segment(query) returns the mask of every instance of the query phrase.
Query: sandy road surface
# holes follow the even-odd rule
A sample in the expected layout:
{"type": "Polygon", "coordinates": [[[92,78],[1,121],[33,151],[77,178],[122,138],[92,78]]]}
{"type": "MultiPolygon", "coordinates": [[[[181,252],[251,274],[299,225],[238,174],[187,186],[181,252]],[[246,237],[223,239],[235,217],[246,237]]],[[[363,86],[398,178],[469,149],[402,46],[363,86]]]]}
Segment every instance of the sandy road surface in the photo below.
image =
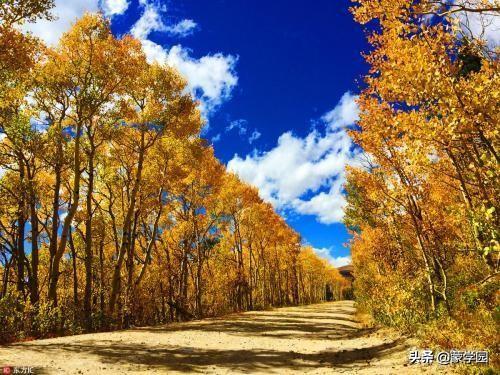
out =
{"type": "Polygon", "coordinates": [[[183,373],[204,373],[227,374],[241,373],[320,374],[390,374],[435,373],[443,369],[407,366],[408,350],[413,343],[383,331],[359,328],[354,316],[355,310],[353,303],[348,300],[321,304],[231,315],[220,319],[212,319],[107,333],[89,334],[36,341],[0,347],[0,365],[38,366],[36,373],[60,374],[183,373]]]}

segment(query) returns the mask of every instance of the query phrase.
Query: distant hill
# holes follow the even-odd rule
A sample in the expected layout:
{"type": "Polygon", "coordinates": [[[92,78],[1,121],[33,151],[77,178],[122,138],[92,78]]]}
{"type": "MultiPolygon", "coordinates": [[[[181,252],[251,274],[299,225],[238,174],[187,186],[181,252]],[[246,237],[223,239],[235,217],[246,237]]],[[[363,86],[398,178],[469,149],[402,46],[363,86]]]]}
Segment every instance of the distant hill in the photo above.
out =
{"type": "Polygon", "coordinates": [[[353,266],[354,265],[350,264],[348,265],[347,265],[340,267],[337,268],[341,275],[347,279],[352,282],[354,279],[353,270],[353,266]]]}

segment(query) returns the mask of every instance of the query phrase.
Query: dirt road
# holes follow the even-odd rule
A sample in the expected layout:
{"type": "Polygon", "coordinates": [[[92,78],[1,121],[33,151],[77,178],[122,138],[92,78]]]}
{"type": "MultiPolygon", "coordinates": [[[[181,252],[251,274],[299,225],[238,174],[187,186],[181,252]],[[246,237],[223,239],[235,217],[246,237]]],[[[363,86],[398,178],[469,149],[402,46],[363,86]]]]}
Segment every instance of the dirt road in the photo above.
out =
{"type": "Polygon", "coordinates": [[[0,348],[0,365],[35,366],[39,369],[34,373],[64,374],[179,373],[201,373],[232,374],[236,373],[327,374],[337,373],[384,374],[434,373],[436,368],[415,367],[407,365],[408,350],[412,343],[383,331],[361,329],[355,319],[355,307],[349,300],[315,305],[278,309],[271,311],[252,312],[213,319],[107,333],[90,334],[27,342],[0,348]]]}

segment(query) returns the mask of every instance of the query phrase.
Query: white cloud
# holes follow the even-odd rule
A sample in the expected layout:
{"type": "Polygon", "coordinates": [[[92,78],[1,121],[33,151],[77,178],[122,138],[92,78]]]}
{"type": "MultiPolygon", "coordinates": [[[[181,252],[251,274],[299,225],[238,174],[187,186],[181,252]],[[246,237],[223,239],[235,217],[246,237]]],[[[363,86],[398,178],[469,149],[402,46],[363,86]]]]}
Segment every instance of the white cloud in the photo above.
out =
{"type": "Polygon", "coordinates": [[[333,182],[328,192],[321,192],[308,200],[304,200],[298,199],[293,201],[292,204],[297,212],[304,214],[313,215],[317,217],[320,222],[327,224],[341,222],[343,218],[344,214],[343,210],[346,202],[343,192],[343,185],[345,182],[345,176],[341,172],[333,182]]]}
{"type": "Polygon", "coordinates": [[[140,0],[144,10],[142,16],[131,29],[131,33],[142,42],[143,48],[149,61],[156,61],[160,63],[165,63],[176,68],[186,77],[189,89],[194,96],[201,101],[201,110],[205,117],[209,117],[210,113],[230,97],[233,89],[237,85],[238,79],[235,70],[237,58],[231,55],[225,55],[218,53],[203,56],[199,58],[192,57],[191,51],[179,44],[168,47],[162,46],[148,39],[149,34],[154,31],[158,31],[180,36],[184,36],[193,31],[196,26],[195,22],[191,20],[184,20],[172,26],[165,24],[162,14],[166,11],[166,7],[160,7],[157,3],[146,0],[140,0]]]}
{"type": "Polygon", "coordinates": [[[166,63],[176,68],[187,78],[188,84],[191,90],[202,102],[205,113],[206,115],[218,107],[222,103],[230,98],[233,88],[236,86],[238,79],[235,72],[235,67],[237,59],[233,56],[219,53],[204,56],[199,59],[194,58],[190,56],[190,51],[180,45],[175,45],[168,51],[166,63]]]}
{"type": "Polygon", "coordinates": [[[459,12],[458,15],[462,30],[466,35],[485,40],[492,49],[500,45],[500,16],[497,14],[490,14],[471,12],[459,12]]]}
{"type": "Polygon", "coordinates": [[[345,166],[349,164],[358,164],[359,151],[353,149],[352,142],[343,126],[352,125],[357,119],[358,110],[355,104],[356,96],[346,92],[335,108],[321,118],[326,129],[323,134],[314,129],[305,138],[298,137],[290,132],[286,132],[279,137],[276,147],[268,151],[263,152],[255,151],[244,158],[236,155],[228,162],[228,169],[236,173],[245,181],[257,187],[262,198],[271,203],[279,210],[290,209],[299,214],[307,214],[316,216],[317,220],[326,224],[338,222],[342,220],[345,201],[342,190],[345,179],[345,166]]]}
{"type": "Polygon", "coordinates": [[[261,133],[257,130],[254,130],[247,141],[251,144],[255,141],[261,137],[261,133]]]}
{"type": "Polygon", "coordinates": [[[342,256],[336,257],[332,256],[330,248],[313,248],[313,249],[317,255],[327,260],[332,265],[337,268],[343,266],[347,265],[351,263],[351,257],[349,256],[342,256]]]}
{"type": "MultiPolygon", "coordinates": [[[[190,50],[180,45],[174,45],[170,47],[164,47],[148,39],[150,33],[155,31],[168,33],[173,36],[182,37],[192,32],[198,26],[193,20],[185,19],[174,25],[166,24],[163,17],[167,9],[165,5],[161,5],[160,1],[144,0],[139,0],[139,5],[142,9],[142,14],[138,21],[132,26],[130,33],[141,41],[149,61],[156,61],[174,66],[185,76],[188,82],[189,89],[194,96],[201,101],[201,110],[207,119],[211,112],[231,97],[232,91],[239,81],[235,71],[237,60],[235,56],[218,53],[208,55],[197,58],[192,57],[190,50]]],[[[25,24],[24,29],[43,39],[47,44],[55,45],[63,33],[69,29],[71,25],[86,12],[95,12],[101,9],[109,17],[124,13],[128,8],[130,0],[56,0],[55,7],[52,12],[58,20],[52,21],[42,20],[34,24],[25,24]]]]}
{"type": "MultiPolygon", "coordinates": [[[[484,40],[492,50],[496,47],[500,46],[500,17],[498,13],[493,11],[489,12],[474,12],[460,11],[451,14],[451,18],[458,22],[462,33],[468,37],[484,40]]],[[[469,0],[453,0],[449,5],[451,10],[459,10],[462,6],[466,8],[480,8],[484,5],[494,7],[494,5],[491,1],[484,4],[478,1],[472,2],[469,0]]],[[[430,25],[437,15],[433,14],[427,14],[422,16],[422,24],[430,25]]]]}
{"type": "MultiPolygon", "coordinates": [[[[140,4],[143,8],[143,12],[141,16],[131,29],[131,34],[135,37],[142,40],[147,38],[151,32],[156,31],[166,32],[174,36],[178,36],[183,37],[193,33],[197,26],[196,22],[190,19],[185,19],[173,25],[167,25],[164,21],[163,13],[166,13],[167,9],[165,5],[161,6],[158,3],[150,1],[141,1],[140,4]]],[[[127,1],[125,0],[107,0],[110,1],[127,1]]]]}
{"type": "Polygon", "coordinates": [[[151,62],[155,61],[161,63],[166,63],[168,55],[166,50],[161,46],[147,39],[143,39],[145,40],[141,40],[143,50],[146,55],[147,59],[151,62]]]}
{"type": "Polygon", "coordinates": [[[328,124],[332,130],[337,129],[353,124],[359,117],[359,109],[357,103],[355,102],[356,96],[349,92],[344,93],[339,102],[334,109],[328,112],[322,116],[322,120],[328,124]]]}
{"type": "MultiPolygon", "coordinates": [[[[238,119],[230,122],[228,126],[227,125],[225,129],[226,133],[231,131],[234,129],[236,129],[241,137],[247,134],[248,130],[248,121],[244,119],[238,119]]],[[[254,129],[252,133],[249,135],[247,139],[249,144],[251,144],[255,141],[261,137],[261,133],[256,129],[254,129]]]]}
{"type": "Polygon", "coordinates": [[[166,29],[170,34],[179,36],[183,37],[189,35],[193,33],[197,26],[197,25],[193,20],[189,19],[185,19],[172,26],[168,26],[166,29]]]}
{"type": "Polygon", "coordinates": [[[102,8],[104,12],[105,15],[110,17],[123,14],[128,8],[130,4],[128,0],[106,0],[102,1],[102,8]]]}
{"type": "Polygon", "coordinates": [[[221,138],[221,134],[219,133],[217,134],[211,138],[211,142],[214,143],[218,142],[218,140],[219,142],[221,138]]]}
{"type": "Polygon", "coordinates": [[[166,31],[166,26],[162,19],[161,12],[160,14],[161,9],[157,7],[154,3],[144,3],[144,10],[141,16],[137,22],[133,26],[130,32],[134,37],[138,39],[143,40],[147,38],[151,32],[156,31],[166,31]]]}
{"type": "Polygon", "coordinates": [[[332,259],[332,263],[336,268],[341,267],[346,265],[351,264],[351,257],[349,256],[345,256],[347,257],[335,257],[332,259]]]}
{"type": "Polygon", "coordinates": [[[24,30],[32,33],[40,38],[50,45],[55,45],[63,33],[69,29],[71,25],[87,11],[92,12],[99,10],[99,0],[55,0],[55,7],[52,11],[52,13],[57,19],[53,21],[41,20],[33,24],[25,24],[23,27],[24,30]]]}
{"type": "Polygon", "coordinates": [[[228,126],[226,128],[226,132],[228,132],[234,129],[237,129],[239,134],[242,135],[246,134],[247,130],[247,120],[243,119],[238,119],[230,122],[228,126]]]}

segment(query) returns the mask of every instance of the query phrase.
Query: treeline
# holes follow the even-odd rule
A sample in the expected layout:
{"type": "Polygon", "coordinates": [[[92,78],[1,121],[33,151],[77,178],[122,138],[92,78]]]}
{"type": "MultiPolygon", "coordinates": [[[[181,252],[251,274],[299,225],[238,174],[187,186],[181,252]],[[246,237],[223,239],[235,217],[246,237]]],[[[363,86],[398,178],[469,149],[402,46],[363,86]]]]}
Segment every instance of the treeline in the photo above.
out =
{"type": "Polygon", "coordinates": [[[300,238],[270,206],[259,198],[257,191],[226,171],[199,134],[203,124],[197,104],[188,93],[184,79],[171,67],[147,63],[139,42],[131,37],[115,38],[102,15],[87,14],[68,31],[54,48],[42,45],[40,41],[19,31],[20,24],[49,16],[50,1],[27,0],[2,3],[0,36],[0,340],[5,340],[160,323],[215,315],[228,312],[322,301],[327,294],[340,298],[343,281],[337,271],[308,248],[302,247],[300,238]]]}
{"type": "Polygon", "coordinates": [[[355,292],[360,306],[368,311],[380,322],[420,333],[427,344],[450,348],[488,348],[495,362],[498,353],[499,241],[500,216],[499,145],[500,86],[498,47],[483,38],[492,27],[491,17],[500,17],[498,6],[488,1],[447,2],[431,1],[360,0],[352,12],[360,24],[369,23],[371,51],[365,56],[371,70],[366,79],[366,87],[358,99],[361,111],[358,129],[351,132],[352,138],[367,153],[363,168],[350,168],[348,172],[346,223],[353,231],[352,253],[355,270],[355,292]]]}

